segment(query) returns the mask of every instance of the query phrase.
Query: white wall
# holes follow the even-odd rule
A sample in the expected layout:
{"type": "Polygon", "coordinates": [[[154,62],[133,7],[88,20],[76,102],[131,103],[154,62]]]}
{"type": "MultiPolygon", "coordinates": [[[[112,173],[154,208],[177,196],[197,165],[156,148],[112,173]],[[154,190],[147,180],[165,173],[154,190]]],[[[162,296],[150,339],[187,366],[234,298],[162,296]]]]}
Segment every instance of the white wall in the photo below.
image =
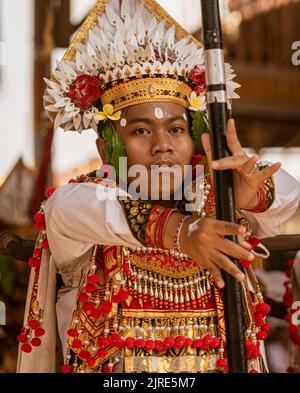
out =
{"type": "Polygon", "coordinates": [[[27,165],[33,166],[33,144],[32,125],[33,103],[33,71],[33,0],[1,0],[0,22],[2,47],[4,46],[6,53],[6,65],[0,65],[1,80],[0,85],[0,178],[6,175],[13,166],[19,156],[23,155],[24,160],[27,165]]]}

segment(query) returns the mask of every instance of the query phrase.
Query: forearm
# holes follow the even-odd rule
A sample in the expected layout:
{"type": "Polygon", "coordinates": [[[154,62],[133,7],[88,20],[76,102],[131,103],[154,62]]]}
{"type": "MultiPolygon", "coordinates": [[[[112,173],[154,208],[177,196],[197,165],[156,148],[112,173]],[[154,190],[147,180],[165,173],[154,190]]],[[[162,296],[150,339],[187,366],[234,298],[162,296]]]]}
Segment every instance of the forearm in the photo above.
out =
{"type": "Polygon", "coordinates": [[[246,215],[255,236],[261,238],[278,235],[282,231],[282,227],[285,222],[290,219],[299,207],[300,195],[300,186],[298,182],[284,170],[281,169],[273,175],[274,189],[274,199],[264,212],[256,213],[242,210],[245,215],[246,215]]]}

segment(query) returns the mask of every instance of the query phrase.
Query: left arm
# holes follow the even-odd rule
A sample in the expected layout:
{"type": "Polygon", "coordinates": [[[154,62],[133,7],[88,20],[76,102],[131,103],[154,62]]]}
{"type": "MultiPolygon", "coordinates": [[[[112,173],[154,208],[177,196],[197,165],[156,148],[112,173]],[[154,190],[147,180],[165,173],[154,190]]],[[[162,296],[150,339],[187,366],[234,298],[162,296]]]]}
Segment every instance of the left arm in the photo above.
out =
{"type": "Polygon", "coordinates": [[[278,235],[281,232],[282,226],[296,211],[299,205],[300,197],[300,184],[290,175],[280,168],[280,163],[272,164],[259,171],[256,167],[258,156],[248,157],[241,145],[237,135],[233,118],[228,121],[227,134],[226,135],[228,147],[232,155],[215,161],[212,160],[211,144],[209,134],[202,134],[202,140],[203,146],[206,153],[211,170],[233,170],[234,184],[234,195],[236,207],[242,210],[247,217],[251,226],[254,236],[261,238],[278,235]],[[259,192],[264,182],[272,176],[274,184],[274,199],[271,206],[266,207],[265,211],[253,213],[249,210],[254,210],[259,203],[259,192]]]}

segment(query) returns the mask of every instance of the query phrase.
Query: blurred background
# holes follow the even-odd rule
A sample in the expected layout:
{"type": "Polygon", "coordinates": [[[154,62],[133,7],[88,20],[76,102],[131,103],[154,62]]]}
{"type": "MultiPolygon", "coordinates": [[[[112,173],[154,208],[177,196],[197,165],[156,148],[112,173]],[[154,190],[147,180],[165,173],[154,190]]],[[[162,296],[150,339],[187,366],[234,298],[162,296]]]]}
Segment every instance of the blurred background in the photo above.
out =
{"type": "MultiPolygon", "coordinates": [[[[52,129],[43,112],[42,97],[45,86],[43,80],[44,76],[48,77],[96,0],[0,0],[0,232],[11,231],[25,239],[34,239],[36,234],[32,221],[33,214],[39,207],[45,188],[50,185],[58,186],[79,175],[98,168],[100,163],[95,146],[96,135],[92,130],[79,134],[52,129]]],[[[226,60],[232,64],[237,74],[237,80],[242,86],[238,92],[242,98],[234,103],[233,114],[243,146],[260,155],[261,159],[282,162],[284,168],[300,182],[300,51],[300,26],[300,0],[220,0],[224,35],[226,60]]],[[[269,298],[275,303],[273,316],[270,320],[272,328],[268,343],[271,371],[285,372],[288,362],[288,329],[283,317],[285,313],[283,302],[286,261],[294,257],[299,243],[297,236],[291,236],[300,232],[300,216],[298,212],[285,226],[284,231],[287,241],[295,241],[290,246],[277,243],[269,261],[257,267],[257,273],[269,298]]],[[[26,264],[7,256],[0,256],[0,299],[6,306],[6,321],[0,325],[0,372],[15,372],[17,348],[16,336],[22,323],[29,269],[26,264]]],[[[201,41],[201,27],[200,0],[159,0],[169,13],[201,41]]]]}

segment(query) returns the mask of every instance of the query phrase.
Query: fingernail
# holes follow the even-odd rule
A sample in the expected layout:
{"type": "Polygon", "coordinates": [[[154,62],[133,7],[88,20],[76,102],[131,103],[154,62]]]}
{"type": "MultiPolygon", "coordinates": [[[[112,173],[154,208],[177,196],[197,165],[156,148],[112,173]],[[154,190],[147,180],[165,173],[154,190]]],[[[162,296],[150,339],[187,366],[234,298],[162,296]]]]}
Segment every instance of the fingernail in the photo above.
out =
{"type": "Polygon", "coordinates": [[[252,254],[251,253],[248,257],[248,261],[253,261],[255,258],[256,257],[252,254]]]}
{"type": "Polygon", "coordinates": [[[239,272],[237,273],[236,273],[235,277],[240,281],[242,282],[245,278],[245,275],[243,273],[239,272]]]}
{"type": "Polygon", "coordinates": [[[224,281],[222,280],[217,280],[216,283],[217,285],[221,290],[224,286],[224,281]]]}
{"type": "Polygon", "coordinates": [[[238,230],[239,233],[241,234],[245,234],[246,232],[246,228],[242,226],[240,226],[238,230]]]}
{"type": "Polygon", "coordinates": [[[246,248],[246,249],[251,250],[251,245],[250,244],[246,242],[242,242],[241,245],[246,248]]]}

